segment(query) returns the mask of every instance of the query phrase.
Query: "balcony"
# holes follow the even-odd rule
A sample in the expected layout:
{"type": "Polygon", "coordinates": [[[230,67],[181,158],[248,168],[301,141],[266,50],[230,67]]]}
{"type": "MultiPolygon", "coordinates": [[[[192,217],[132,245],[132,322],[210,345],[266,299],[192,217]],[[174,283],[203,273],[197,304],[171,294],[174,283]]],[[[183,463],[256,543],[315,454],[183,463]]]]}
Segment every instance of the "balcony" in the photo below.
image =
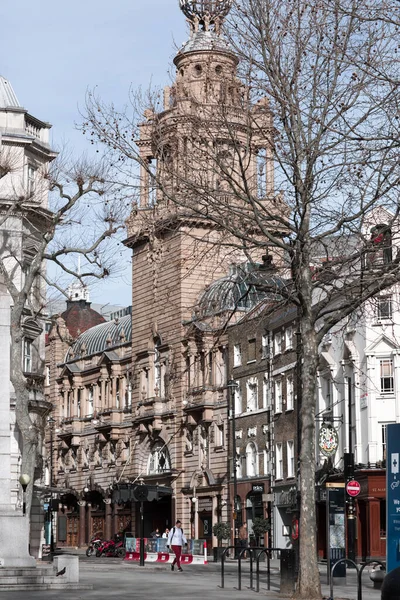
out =
{"type": "Polygon", "coordinates": [[[207,422],[211,422],[213,419],[213,414],[215,405],[218,398],[218,392],[213,386],[202,386],[195,388],[191,388],[188,393],[183,403],[183,409],[186,414],[193,417],[196,421],[201,420],[207,422]]]}
{"type": "Polygon", "coordinates": [[[171,401],[165,398],[155,397],[150,397],[138,403],[135,414],[133,418],[134,423],[141,424],[148,424],[157,429],[161,429],[161,420],[166,417],[171,416],[176,412],[172,407],[171,401]]]}

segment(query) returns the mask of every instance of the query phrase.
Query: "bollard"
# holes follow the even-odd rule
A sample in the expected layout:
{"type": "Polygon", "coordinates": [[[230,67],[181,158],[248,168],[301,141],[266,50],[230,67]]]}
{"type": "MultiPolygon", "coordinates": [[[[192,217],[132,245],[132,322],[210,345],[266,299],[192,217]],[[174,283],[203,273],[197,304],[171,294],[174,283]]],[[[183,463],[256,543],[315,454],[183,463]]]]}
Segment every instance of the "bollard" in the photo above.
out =
{"type": "Polygon", "coordinates": [[[385,571],[382,566],[377,569],[372,570],[369,575],[370,578],[373,583],[374,590],[375,589],[381,589],[385,575],[385,571]]]}
{"type": "Polygon", "coordinates": [[[285,549],[280,551],[280,593],[291,595],[295,588],[295,553],[293,549],[285,549]]]}
{"type": "Polygon", "coordinates": [[[383,582],[381,590],[381,600],[400,600],[400,566],[387,574],[383,582]]]}

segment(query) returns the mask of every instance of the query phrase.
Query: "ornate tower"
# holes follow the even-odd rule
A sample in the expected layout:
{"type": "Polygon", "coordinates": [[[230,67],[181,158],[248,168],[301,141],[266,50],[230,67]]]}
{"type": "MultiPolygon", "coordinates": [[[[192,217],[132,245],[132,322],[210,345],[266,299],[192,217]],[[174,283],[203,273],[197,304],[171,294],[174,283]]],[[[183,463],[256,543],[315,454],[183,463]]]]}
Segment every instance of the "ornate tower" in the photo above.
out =
{"type": "Polygon", "coordinates": [[[230,195],[219,169],[226,157],[234,163],[230,150],[236,142],[249,140],[249,127],[253,138],[247,159],[248,179],[256,188],[258,184],[257,165],[260,148],[264,163],[262,195],[272,194],[272,171],[267,160],[271,118],[267,107],[263,106],[253,131],[248,116],[248,92],[237,76],[238,59],[221,32],[231,4],[229,0],[180,0],[180,6],[189,23],[191,36],[175,57],[176,79],[173,86],[164,90],[163,112],[146,111],[138,142],[142,161],[140,202],[129,218],[127,244],[133,251],[132,343],[134,374],[133,423],[138,436],[133,475],[143,477],[145,481],[173,487],[172,506],[155,507],[150,526],[163,528],[179,515],[192,538],[211,534],[211,527],[225,510],[227,490],[227,457],[226,356],[223,339],[197,334],[197,330],[190,325],[198,299],[205,287],[228,272],[228,265],[245,261],[245,256],[224,247],[217,230],[206,217],[208,193],[230,195]]]}

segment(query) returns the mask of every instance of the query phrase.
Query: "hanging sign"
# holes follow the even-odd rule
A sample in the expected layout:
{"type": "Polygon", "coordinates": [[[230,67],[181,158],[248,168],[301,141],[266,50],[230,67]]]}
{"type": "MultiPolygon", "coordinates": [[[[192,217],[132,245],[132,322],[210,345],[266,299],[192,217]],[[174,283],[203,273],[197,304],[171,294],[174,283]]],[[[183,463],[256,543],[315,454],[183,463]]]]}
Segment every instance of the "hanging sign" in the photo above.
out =
{"type": "Polygon", "coordinates": [[[321,453],[328,457],[333,457],[338,449],[339,441],[339,437],[337,432],[333,425],[329,423],[322,423],[319,433],[318,445],[321,453]]]}
{"type": "Polygon", "coordinates": [[[387,483],[386,487],[387,513],[386,547],[387,569],[388,574],[392,570],[400,566],[400,462],[400,424],[387,424],[387,446],[386,475],[387,483]]]}

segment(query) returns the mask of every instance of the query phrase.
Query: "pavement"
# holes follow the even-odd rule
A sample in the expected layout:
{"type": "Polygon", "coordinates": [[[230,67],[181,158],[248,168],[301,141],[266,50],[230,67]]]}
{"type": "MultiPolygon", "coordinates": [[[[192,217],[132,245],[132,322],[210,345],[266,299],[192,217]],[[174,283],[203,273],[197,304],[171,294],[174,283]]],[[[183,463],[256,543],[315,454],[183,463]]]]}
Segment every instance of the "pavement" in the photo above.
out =
{"type": "MultiPolygon", "coordinates": [[[[249,589],[249,561],[244,561],[242,572],[242,591],[237,590],[237,565],[234,561],[226,563],[224,589],[220,589],[220,565],[216,563],[205,565],[187,565],[182,573],[172,572],[169,565],[148,565],[141,567],[136,563],[127,563],[116,559],[98,558],[80,559],[81,583],[94,585],[92,590],[79,591],[1,592],[2,600],[108,600],[128,598],[134,600],[178,600],[182,599],[199,600],[248,600],[249,596],[270,598],[270,600],[284,600],[279,593],[279,572],[276,564],[272,564],[270,592],[267,588],[267,578],[264,570],[260,578],[260,594],[249,589]]],[[[334,585],[334,600],[357,600],[356,575],[354,570],[348,570],[347,585],[334,585]]],[[[367,573],[364,574],[363,600],[380,600],[380,590],[374,590],[367,573]]],[[[326,583],[326,566],[321,565],[321,580],[324,597],[329,598],[329,589],[326,583]]]]}

